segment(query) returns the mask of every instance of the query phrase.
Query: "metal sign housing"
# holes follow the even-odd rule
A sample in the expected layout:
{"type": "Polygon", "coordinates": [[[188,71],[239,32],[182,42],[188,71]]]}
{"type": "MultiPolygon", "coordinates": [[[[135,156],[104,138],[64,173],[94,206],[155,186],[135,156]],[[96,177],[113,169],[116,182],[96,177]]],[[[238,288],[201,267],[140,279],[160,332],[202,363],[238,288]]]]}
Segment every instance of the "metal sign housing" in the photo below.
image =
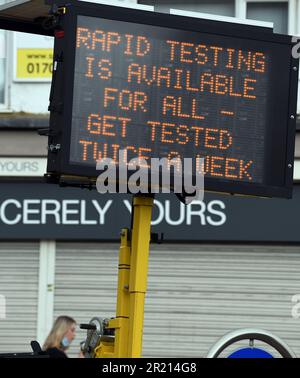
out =
{"type": "Polygon", "coordinates": [[[291,50],[293,46],[289,36],[275,34],[268,28],[244,25],[136,10],[86,3],[66,5],[64,14],[61,18],[61,29],[55,32],[54,72],[50,102],[50,123],[48,165],[48,177],[57,181],[78,184],[84,182],[93,184],[99,173],[96,169],[96,160],[106,157],[117,161],[119,150],[126,150],[128,159],[135,157],[143,158],[148,162],[152,158],[204,158],[205,190],[261,196],[292,197],[295,127],[298,73],[298,60],[292,57],[291,50]]]}

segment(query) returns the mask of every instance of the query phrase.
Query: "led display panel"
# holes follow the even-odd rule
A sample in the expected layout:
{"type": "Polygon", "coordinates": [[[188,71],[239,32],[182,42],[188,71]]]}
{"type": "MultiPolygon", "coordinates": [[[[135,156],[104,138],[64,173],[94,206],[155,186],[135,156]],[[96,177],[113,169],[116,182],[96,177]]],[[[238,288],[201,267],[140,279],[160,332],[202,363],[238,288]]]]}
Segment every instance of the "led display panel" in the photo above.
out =
{"type": "Polygon", "coordinates": [[[212,21],[193,19],[177,16],[152,14],[147,12],[102,6],[86,6],[67,8],[63,24],[64,34],[56,39],[57,75],[60,75],[63,110],[59,111],[52,106],[52,121],[53,129],[60,127],[61,138],[48,138],[53,148],[49,149],[52,160],[48,165],[48,173],[60,176],[61,174],[92,178],[97,177],[96,164],[99,159],[112,158],[118,163],[119,150],[126,151],[126,159],[142,158],[150,164],[150,158],[204,158],[205,189],[243,194],[291,197],[298,61],[291,56],[292,45],[289,37],[274,34],[268,29],[212,21]],[[54,149],[58,142],[61,148],[54,149]]]}

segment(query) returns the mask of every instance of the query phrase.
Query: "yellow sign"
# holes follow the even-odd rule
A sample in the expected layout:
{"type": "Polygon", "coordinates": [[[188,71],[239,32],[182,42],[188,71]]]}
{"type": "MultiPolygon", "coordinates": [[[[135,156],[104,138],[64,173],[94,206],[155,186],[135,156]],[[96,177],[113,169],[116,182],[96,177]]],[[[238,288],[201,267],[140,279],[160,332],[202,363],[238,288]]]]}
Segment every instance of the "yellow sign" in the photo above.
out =
{"type": "Polygon", "coordinates": [[[32,79],[36,80],[43,79],[43,80],[48,79],[50,80],[52,76],[53,64],[53,48],[33,48],[29,49],[23,48],[19,48],[17,51],[17,66],[16,79],[23,79],[28,80],[32,79]]]}

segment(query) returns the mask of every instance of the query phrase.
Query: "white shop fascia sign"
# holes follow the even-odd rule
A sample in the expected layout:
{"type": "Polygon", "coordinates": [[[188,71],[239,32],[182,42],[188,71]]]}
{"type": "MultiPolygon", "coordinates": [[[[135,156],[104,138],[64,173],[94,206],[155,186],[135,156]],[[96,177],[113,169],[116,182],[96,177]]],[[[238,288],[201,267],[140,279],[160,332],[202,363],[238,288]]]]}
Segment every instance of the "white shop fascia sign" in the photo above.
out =
{"type": "Polygon", "coordinates": [[[47,160],[46,158],[26,157],[0,157],[0,176],[11,177],[43,177],[46,171],[47,160]]]}

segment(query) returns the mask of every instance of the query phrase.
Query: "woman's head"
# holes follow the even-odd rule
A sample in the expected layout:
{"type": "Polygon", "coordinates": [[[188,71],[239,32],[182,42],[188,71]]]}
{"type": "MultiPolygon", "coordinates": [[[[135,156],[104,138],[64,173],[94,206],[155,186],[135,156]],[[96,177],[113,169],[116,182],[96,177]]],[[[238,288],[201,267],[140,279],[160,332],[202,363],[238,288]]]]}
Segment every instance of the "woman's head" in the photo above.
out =
{"type": "Polygon", "coordinates": [[[50,348],[58,348],[63,350],[67,349],[75,337],[76,333],[76,321],[72,318],[68,316],[59,316],[55,321],[51,330],[44,344],[43,349],[46,350],[50,348]]]}

